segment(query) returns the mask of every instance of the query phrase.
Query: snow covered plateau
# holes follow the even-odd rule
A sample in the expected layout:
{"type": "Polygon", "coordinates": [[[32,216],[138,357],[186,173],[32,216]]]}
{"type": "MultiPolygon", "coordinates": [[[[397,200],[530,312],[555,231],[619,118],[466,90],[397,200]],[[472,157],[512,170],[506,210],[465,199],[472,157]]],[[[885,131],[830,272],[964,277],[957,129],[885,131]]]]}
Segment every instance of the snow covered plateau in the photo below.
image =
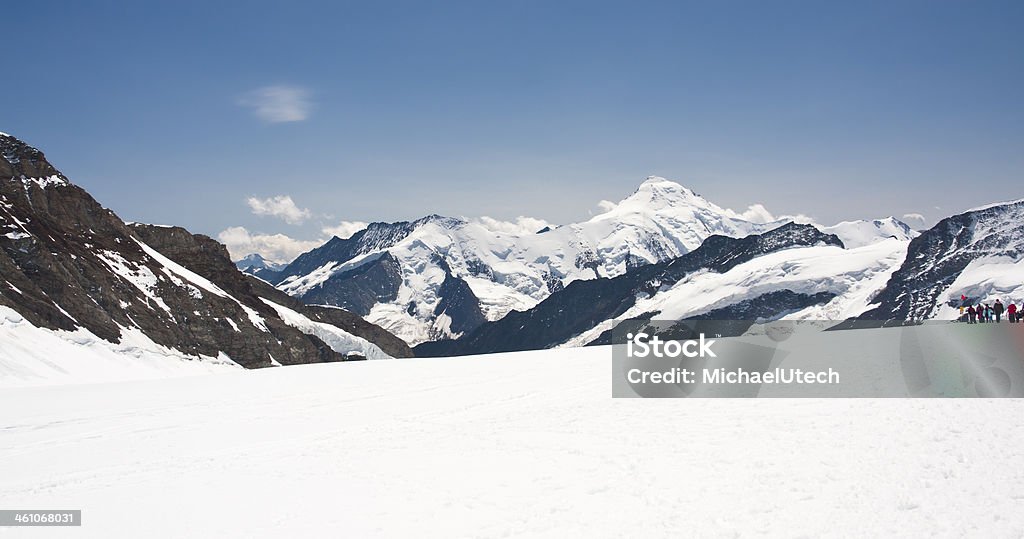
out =
{"type": "MultiPolygon", "coordinates": [[[[973,399],[610,399],[611,354],[607,346],[444,359],[317,364],[145,381],[6,389],[1,392],[0,499],[9,507],[82,509],[82,527],[21,529],[24,537],[491,537],[870,536],[1021,537],[1024,526],[1024,401],[973,399]]],[[[859,332],[834,332],[837,347],[865,337],[859,332]]]]}

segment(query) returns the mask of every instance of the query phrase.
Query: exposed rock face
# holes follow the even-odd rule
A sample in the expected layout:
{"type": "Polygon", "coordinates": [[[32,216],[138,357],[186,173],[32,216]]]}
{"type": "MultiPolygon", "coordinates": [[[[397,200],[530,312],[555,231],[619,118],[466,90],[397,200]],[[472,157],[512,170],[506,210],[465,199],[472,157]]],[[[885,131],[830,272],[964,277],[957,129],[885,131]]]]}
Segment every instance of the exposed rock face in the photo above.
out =
{"type": "MultiPolygon", "coordinates": [[[[985,257],[1004,257],[1019,261],[1024,255],[1024,200],[994,205],[946,218],[911,241],[906,259],[875,299],[877,306],[841,327],[868,326],[889,323],[898,324],[907,321],[931,318],[943,303],[941,296],[972,262],[985,257]]],[[[978,298],[967,298],[972,301],[978,298]]]]}
{"type": "Polygon", "coordinates": [[[119,342],[124,328],[138,328],[148,339],[189,356],[217,357],[223,353],[246,368],[345,360],[345,354],[285,323],[254,291],[250,280],[236,269],[223,246],[206,236],[193,235],[181,228],[144,225],[127,225],[49,164],[41,152],[12,137],[0,135],[0,305],[11,307],[35,326],[71,332],[81,327],[110,342],[119,342]]]}
{"type": "Polygon", "coordinates": [[[298,296],[306,303],[337,306],[351,311],[365,317],[374,305],[395,300],[402,282],[401,269],[396,259],[385,251],[380,257],[335,276],[319,285],[298,296]]]}
{"type": "MultiPolygon", "coordinates": [[[[663,287],[670,286],[695,271],[708,270],[721,273],[764,254],[792,247],[820,245],[843,246],[836,236],[823,233],[812,226],[789,223],[770,231],[738,239],[722,236],[711,236],[697,249],[670,261],[646,265],[618,277],[575,281],[529,310],[512,312],[501,320],[484,324],[460,339],[423,343],[413,349],[418,356],[460,355],[545,348],[557,345],[623,313],[635,304],[638,295],[652,295],[663,287]]],[[[827,301],[828,297],[808,297],[780,293],[780,295],[746,305],[738,305],[731,311],[721,315],[738,316],[744,314],[761,316],[777,307],[781,312],[810,301],[817,302],[827,301]]]]}
{"type": "Polygon", "coordinates": [[[249,277],[249,281],[255,294],[260,297],[299,312],[312,320],[333,325],[352,334],[363,338],[373,343],[386,353],[395,358],[413,358],[413,351],[404,341],[379,326],[366,321],[358,315],[338,307],[311,305],[307,305],[277,289],[262,280],[249,277]]]}
{"type": "Polygon", "coordinates": [[[446,316],[450,319],[449,329],[452,334],[463,334],[476,328],[487,321],[480,308],[480,302],[466,281],[453,275],[451,269],[444,260],[439,257],[435,261],[445,272],[445,277],[438,291],[439,301],[435,307],[434,316],[446,316]]]}

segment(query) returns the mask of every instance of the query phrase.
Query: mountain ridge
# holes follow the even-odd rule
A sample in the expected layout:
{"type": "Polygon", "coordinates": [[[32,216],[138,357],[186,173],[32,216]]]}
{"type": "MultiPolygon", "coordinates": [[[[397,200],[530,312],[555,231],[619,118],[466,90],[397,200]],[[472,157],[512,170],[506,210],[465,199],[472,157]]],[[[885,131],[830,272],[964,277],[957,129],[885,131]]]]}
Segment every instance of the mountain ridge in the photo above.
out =
{"type": "MultiPolygon", "coordinates": [[[[251,290],[246,277],[236,269],[223,245],[206,236],[195,235],[180,227],[126,224],[55,168],[41,151],[11,136],[0,137],[0,306],[18,314],[1,317],[14,325],[4,327],[15,338],[29,331],[18,319],[49,333],[31,333],[69,342],[88,342],[101,347],[124,349],[130,340],[133,353],[151,357],[171,357],[180,361],[230,362],[247,368],[389,356],[369,341],[336,328],[332,346],[294,326],[295,320],[285,320],[251,290]]],[[[19,348],[6,341],[2,355],[13,365],[23,365],[33,356],[32,345],[19,348]]]]}
{"type": "MultiPolygon", "coordinates": [[[[756,223],[736,212],[716,205],[689,188],[661,177],[650,176],[620,202],[606,205],[606,211],[582,222],[549,227],[530,233],[509,233],[470,219],[431,215],[414,221],[376,222],[347,239],[334,238],[297,258],[282,271],[275,286],[307,302],[347,307],[396,333],[412,345],[427,341],[456,338],[480,324],[474,308],[465,304],[475,298],[485,321],[496,321],[514,311],[526,310],[574,281],[617,276],[635,268],[676,258],[696,249],[710,235],[737,237],[763,233],[793,220],[775,219],[762,208],[756,223]],[[441,318],[439,306],[452,286],[443,287],[445,281],[463,282],[472,294],[459,295],[466,320],[441,318]]],[[[861,246],[893,236],[907,241],[916,234],[904,223],[892,217],[870,221],[852,221],[818,229],[838,235],[845,243],[861,246]]]]}

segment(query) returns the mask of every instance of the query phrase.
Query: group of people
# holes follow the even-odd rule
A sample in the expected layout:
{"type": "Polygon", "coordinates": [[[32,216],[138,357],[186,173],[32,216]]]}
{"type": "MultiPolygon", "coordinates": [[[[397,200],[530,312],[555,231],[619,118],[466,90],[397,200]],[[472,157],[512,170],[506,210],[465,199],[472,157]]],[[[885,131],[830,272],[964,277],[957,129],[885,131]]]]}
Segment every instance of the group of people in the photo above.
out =
{"type": "Polygon", "coordinates": [[[1013,303],[1006,306],[997,298],[992,304],[984,303],[979,303],[976,305],[968,305],[963,299],[960,309],[960,320],[969,324],[994,322],[999,323],[1002,319],[1005,312],[1007,320],[1011,323],[1016,323],[1024,321],[1024,303],[1019,306],[1013,303]]]}

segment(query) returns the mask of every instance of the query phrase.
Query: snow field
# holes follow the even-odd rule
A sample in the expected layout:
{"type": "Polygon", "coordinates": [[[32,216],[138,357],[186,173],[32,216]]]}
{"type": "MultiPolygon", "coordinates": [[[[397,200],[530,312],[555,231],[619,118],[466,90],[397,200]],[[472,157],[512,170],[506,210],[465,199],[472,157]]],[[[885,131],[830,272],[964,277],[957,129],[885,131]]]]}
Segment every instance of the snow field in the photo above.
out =
{"type": "Polygon", "coordinates": [[[82,529],[35,528],[31,536],[148,537],[652,537],[761,535],[776,536],[1021,536],[1024,526],[1024,402],[1016,400],[771,400],[650,400],[610,398],[610,350],[598,347],[434,360],[403,360],[303,366],[130,383],[13,389],[1,392],[0,497],[8,507],[84,509],[82,529]]]}

